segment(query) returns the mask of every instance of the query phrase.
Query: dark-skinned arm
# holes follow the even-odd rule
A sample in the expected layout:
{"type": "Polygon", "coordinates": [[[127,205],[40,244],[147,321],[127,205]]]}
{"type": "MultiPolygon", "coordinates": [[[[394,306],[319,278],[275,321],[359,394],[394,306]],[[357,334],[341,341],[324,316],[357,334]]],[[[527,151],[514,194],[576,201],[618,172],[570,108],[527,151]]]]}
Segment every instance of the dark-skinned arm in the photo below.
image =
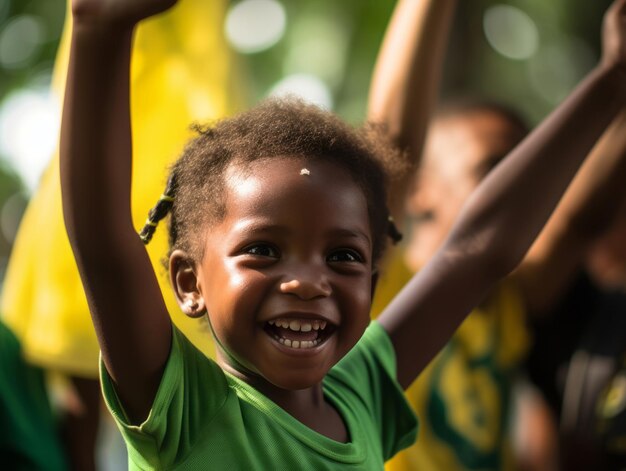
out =
{"type": "Polygon", "coordinates": [[[174,0],[73,0],[74,23],[62,121],[60,151],[62,198],[65,223],[81,277],[106,367],[116,386],[117,392],[131,420],[138,422],[147,417],[168,356],[171,342],[171,323],[148,255],[133,226],[130,209],[131,163],[131,137],[129,91],[131,43],[135,25],[142,19],[169,8],[174,0]]]}
{"type": "Polygon", "coordinates": [[[394,182],[393,192],[390,196],[390,212],[399,223],[403,219],[404,200],[408,185],[420,159],[430,118],[437,99],[443,60],[450,28],[457,0],[399,0],[389,24],[375,66],[368,102],[368,121],[383,125],[394,144],[404,151],[411,168],[402,182],[394,182]]]}
{"type": "Polygon", "coordinates": [[[604,134],[585,162],[549,221],[514,274],[519,283],[530,314],[540,316],[550,312],[568,287],[573,277],[579,270],[590,247],[599,236],[610,227],[626,194],[625,188],[626,176],[626,109],[622,109],[618,116],[604,134]]]}
{"type": "Polygon", "coordinates": [[[496,282],[506,276],[519,264],[551,214],[588,153],[624,105],[626,98],[626,0],[616,0],[605,17],[603,60],[558,108],[485,178],[469,199],[444,244],[422,271],[415,276],[385,310],[379,319],[384,328],[388,331],[396,349],[399,381],[405,388],[409,385],[447,341],[466,316],[483,298],[496,282]]]}

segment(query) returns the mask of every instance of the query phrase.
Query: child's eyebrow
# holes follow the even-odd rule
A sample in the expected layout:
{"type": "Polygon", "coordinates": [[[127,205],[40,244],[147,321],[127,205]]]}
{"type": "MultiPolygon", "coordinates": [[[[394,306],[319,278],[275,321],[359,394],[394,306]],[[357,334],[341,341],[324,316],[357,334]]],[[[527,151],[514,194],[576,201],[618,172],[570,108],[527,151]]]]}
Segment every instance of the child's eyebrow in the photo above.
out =
{"type": "Polygon", "coordinates": [[[238,233],[263,233],[286,234],[290,233],[288,227],[283,225],[277,224],[270,220],[258,219],[243,219],[236,223],[233,228],[233,232],[238,233]]]}
{"type": "Polygon", "coordinates": [[[359,239],[371,246],[371,237],[361,230],[359,229],[349,229],[339,228],[328,231],[327,235],[330,237],[345,238],[352,238],[359,239]]]}

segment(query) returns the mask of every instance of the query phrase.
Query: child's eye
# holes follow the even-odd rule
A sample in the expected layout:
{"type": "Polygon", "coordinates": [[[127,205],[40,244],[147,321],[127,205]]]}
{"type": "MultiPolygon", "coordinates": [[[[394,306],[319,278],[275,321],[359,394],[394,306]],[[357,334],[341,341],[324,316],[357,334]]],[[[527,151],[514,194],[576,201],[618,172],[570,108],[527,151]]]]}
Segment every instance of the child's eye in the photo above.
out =
{"type": "Polygon", "coordinates": [[[268,244],[257,244],[246,247],[243,251],[244,253],[257,256],[264,257],[278,258],[279,254],[278,250],[274,247],[268,244]]]}
{"type": "Polygon", "coordinates": [[[362,263],[364,260],[362,256],[356,251],[351,249],[341,249],[333,252],[327,257],[327,262],[355,262],[362,263]]]}

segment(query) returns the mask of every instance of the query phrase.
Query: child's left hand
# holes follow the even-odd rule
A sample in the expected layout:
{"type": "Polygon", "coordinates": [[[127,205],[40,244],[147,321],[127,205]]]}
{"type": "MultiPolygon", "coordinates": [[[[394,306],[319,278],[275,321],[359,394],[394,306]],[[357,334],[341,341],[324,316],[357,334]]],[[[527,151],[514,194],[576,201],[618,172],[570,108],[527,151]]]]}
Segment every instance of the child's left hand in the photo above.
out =
{"type": "Polygon", "coordinates": [[[610,67],[615,66],[626,68],[626,0],[615,0],[604,16],[603,29],[603,50],[602,61],[603,65],[610,67]]]}

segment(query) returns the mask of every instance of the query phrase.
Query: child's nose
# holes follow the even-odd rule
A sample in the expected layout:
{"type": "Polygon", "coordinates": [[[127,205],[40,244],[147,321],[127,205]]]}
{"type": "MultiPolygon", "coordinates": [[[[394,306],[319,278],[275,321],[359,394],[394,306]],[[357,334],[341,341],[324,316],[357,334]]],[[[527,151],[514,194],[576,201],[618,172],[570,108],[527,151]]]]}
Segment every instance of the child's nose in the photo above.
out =
{"type": "Polygon", "coordinates": [[[280,292],[287,294],[293,294],[304,300],[313,299],[319,297],[324,297],[329,296],[331,292],[331,288],[327,281],[322,278],[324,277],[310,278],[297,277],[280,284],[280,292]]]}

